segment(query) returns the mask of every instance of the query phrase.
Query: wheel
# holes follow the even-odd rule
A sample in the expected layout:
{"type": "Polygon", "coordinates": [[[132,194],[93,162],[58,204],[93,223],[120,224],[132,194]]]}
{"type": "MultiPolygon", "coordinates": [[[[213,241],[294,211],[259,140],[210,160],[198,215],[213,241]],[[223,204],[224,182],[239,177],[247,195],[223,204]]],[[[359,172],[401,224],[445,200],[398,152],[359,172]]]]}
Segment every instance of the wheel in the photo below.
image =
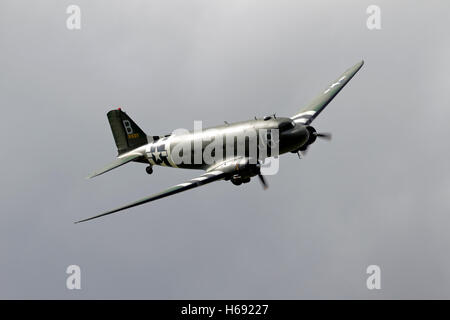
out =
{"type": "Polygon", "coordinates": [[[231,181],[234,185],[238,185],[237,186],[242,184],[242,180],[240,179],[232,179],[231,181]]]}
{"type": "Polygon", "coordinates": [[[243,181],[241,182],[245,183],[249,183],[250,181],[250,177],[248,177],[241,180],[243,181]]]}
{"type": "Polygon", "coordinates": [[[146,166],[146,170],[147,174],[152,174],[153,172],[152,166],[148,166],[147,168],[146,166]]]}

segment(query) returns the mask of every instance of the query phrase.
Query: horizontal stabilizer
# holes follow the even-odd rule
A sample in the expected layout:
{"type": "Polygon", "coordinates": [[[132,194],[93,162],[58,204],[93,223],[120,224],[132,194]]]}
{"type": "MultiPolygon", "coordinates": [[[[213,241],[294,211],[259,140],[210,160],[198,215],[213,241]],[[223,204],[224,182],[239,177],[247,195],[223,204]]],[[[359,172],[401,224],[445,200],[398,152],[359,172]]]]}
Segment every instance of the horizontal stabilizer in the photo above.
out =
{"type": "Polygon", "coordinates": [[[128,155],[117,158],[115,161],[109,164],[103,168],[93,173],[86,178],[88,179],[100,175],[109,171],[125,164],[138,158],[142,156],[141,154],[130,154],[132,155],[128,155]]]}

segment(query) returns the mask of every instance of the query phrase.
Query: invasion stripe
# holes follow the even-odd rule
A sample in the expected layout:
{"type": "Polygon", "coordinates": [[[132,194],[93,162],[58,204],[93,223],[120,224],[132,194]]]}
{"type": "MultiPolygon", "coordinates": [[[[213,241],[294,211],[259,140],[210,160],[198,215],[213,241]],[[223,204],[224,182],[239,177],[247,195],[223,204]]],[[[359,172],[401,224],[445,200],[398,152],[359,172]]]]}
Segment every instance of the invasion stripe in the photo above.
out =
{"type": "Polygon", "coordinates": [[[202,177],[198,177],[191,180],[193,181],[201,181],[206,179],[209,177],[204,176],[200,176],[202,177]]]}
{"type": "Polygon", "coordinates": [[[169,156],[165,156],[164,158],[163,156],[163,161],[166,166],[172,167],[172,164],[169,162],[168,157],[169,156]]]}
{"type": "Polygon", "coordinates": [[[302,118],[306,118],[308,119],[314,117],[311,115],[301,115],[297,116],[293,118],[292,119],[294,120],[302,118]]]}
{"type": "Polygon", "coordinates": [[[217,171],[213,171],[206,173],[209,174],[218,175],[224,172],[220,171],[216,170],[217,171]]]}
{"type": "Polygon", "coordinates": [[[182,187],[183,187],[193,184],[189,182],[185,183],[183,183],[176,185],[182,187]]]}
{"type": "Polygon", "coordinates": [[[296,115],[292,117],[293,119],[303,116],[308,115],[312,116],[317,112],[315,111],[305,111],[307,112],[303,112],[296,115]]]}
{"type": "Polygon", "coordinates": [[[295,119],[294,122],[299,123],[305,123],[310,119],[308,118],[297,118],[299,119],[295,119]]]}

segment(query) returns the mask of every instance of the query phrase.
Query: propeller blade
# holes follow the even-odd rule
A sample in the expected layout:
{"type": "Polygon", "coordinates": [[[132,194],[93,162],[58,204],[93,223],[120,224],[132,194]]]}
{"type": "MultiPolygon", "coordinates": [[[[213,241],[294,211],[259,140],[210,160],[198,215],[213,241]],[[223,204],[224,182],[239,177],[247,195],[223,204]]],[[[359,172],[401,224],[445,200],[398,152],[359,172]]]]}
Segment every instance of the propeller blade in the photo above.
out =
{"type": "Polygon", "coordinates": [[[332,134],[330,133],[316,133],[316,136],[319,138],[327,140],[331,140],[332,138],[332,134]]]}
{"type": "Polygon", "coordinates": [[[303,146],[299,149],[296,151],[300,159],[303,157],[306,157],[309,148],[311,144],[313,144],[315,142],[316,138],[320,138],[326,140],[331,140],[332,136],[332,134],[327,132],[316,132],[314,128],[310,127],[310,134],[313,135],[313,139],[307,142],[307,144],[303,146]]]}
{"type": "Polygon", "coordinates": [[[260,172],[258,175],[258,176],[260,180],[264,190],[266,190],[268,187],[268,185],[264,177],[260,172]]]}
{"type": "Polygon", "coordinates": [[[306,156],[308,152],[308,149],[310,148],[306,147],[305,149],[300,151],[300,152],[303,157],[307,157],[306,156]]]}

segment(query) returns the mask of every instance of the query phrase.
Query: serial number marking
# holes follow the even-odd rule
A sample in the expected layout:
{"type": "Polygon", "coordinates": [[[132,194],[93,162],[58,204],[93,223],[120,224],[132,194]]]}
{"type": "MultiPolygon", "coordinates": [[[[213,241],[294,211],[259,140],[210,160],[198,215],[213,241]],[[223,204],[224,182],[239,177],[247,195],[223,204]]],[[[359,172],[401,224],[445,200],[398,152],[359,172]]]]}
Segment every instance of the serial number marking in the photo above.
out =
{"type": "Polygon", "coordinates": [[[128,138],[131,139],[138,138],[139,136],[139,134],[137,133],[133,133],[135,134],[128,134],[128,138]]]}

